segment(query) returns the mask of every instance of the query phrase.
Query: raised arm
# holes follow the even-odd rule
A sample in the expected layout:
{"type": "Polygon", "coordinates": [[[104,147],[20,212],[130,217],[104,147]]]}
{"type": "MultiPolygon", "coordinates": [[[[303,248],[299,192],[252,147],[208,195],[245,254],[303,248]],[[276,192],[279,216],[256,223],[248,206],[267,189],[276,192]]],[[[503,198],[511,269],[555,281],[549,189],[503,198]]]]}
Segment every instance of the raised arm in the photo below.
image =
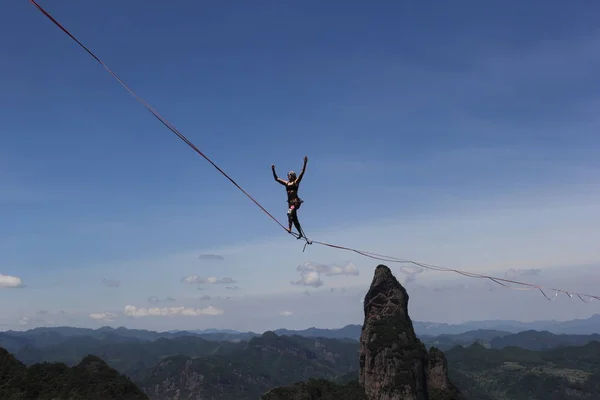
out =
{"type": "Polygon", "coordinates": [[[282,179],[278,178],[275,170],[275,166],[273,165],[272,164],[272,169],[274,180],[283,185],[286,185],[287,182],[282,179]]]}
{"type": "Polygon", "coordinates": [[[302,179],[305,172],[308,159],[305,155],[304,159],[304,163],[301,171],[298,177],[297,182],[300,183],[302,179]]]}

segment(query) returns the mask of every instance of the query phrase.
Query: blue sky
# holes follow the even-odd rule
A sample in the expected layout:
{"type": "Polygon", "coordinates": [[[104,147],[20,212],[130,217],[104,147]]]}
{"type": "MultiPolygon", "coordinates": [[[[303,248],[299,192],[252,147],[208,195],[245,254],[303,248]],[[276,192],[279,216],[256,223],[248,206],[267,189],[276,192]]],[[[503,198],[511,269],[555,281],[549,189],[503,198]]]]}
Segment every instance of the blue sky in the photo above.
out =
{"type": "MultiPolygon", "coordinates": [[[[40,3],[152,105],[269,210],[285,223],[285,191],[271,179],[271,163],[283,178],[289,169],[300,170],[305,154],[310,160],[299,194],[305,201],[298,215],[308,235],[319,240],[450,267],[506,276],[511,274],[575,291],[593,291],[600,257],[595,239],[600,232],[599,144],[600,69],[599,5],[594,2],[569,3],[460,1],[434,7],[420,2],[285,2],[220,4],[185,1],[173,3],[96,1],[68,4],[40,3]]],[[[0,64],[0,114],[4,129],[0,144],[0,293],[0,322],[5,329],[57,324],[85,326],[120,325],[157,329],[226,328],[262,330],[282,327],[335,326],[362,321],[361,301],[378,261],[314,245],[302,253],[302,244],[287,235],[217,171],[158,122],[78,46],[26,1],[10,4],[0,19],[0,47],[6,56],[0,64]],[[198,258],[209,253],[222,258],[198,258]]],[[[471,280],[463,291],[463,280],[452,274],[415,273],[395,267],[394,273],[408,285],[414,319],[444,321],[499,318],[521,319],[586,317],[598,311],[596,303],[586,304],[565,298],[550,303],[535,293],[495,290],[471,280]]]]}

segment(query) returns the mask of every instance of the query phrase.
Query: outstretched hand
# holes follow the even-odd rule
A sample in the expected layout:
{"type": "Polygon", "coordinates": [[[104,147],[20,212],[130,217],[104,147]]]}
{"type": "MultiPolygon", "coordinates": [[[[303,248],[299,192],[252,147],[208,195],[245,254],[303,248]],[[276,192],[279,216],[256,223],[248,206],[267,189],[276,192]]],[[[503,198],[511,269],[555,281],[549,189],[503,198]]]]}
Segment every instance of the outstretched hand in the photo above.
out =
{"type": "Polygon", "coordinates": [[[306,155],[304,158],[304,163],[307,163],[308,159],[308,158],[306,155]]]}
{"type": "Polygon", "coordinates": [[[275,170],[275,165],[273,165],[271,166],[272,170],[275,170]]]}

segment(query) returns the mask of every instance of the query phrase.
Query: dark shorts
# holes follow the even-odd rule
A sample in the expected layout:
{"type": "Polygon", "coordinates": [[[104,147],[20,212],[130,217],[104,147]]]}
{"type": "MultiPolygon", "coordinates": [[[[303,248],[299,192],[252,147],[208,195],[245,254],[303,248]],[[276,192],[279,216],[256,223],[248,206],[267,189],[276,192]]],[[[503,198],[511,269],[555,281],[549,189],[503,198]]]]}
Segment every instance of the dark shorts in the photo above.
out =
{"type": "Polygon", "coordinates": [[[300,207],[303,202],[303,200],[299,198],[298,198],[288,201],[288,205],[290,209],[292,208],[296,209],[296,210],[300,208],[300,207]]]}

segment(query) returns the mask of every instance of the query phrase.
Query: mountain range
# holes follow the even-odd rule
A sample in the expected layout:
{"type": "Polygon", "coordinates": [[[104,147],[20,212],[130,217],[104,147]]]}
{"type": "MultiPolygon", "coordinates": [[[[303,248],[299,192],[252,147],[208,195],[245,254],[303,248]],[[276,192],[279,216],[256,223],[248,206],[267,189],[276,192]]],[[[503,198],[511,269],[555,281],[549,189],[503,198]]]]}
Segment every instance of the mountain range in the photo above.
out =
{"type": "MultiPolygon", "coordinates": [[[[540,331],[546,331],[556,334],[589,334],[600,333],[600,314],[595,314],[585,319],[576,319],[565,321],[543,320],[528,322],[509,320],[492,320],[472,321],[456,324],[417,321],[413,322],[416,334],[420,336],[435,336],[447,334],[462,334],[470,331],[491,330],[512,333],[516,333],[529,330],[540,331]]],[[[329,329],[312,327],[302,330],[279,329],[272,331],[279,335],[297,335],[310,337],[347,338],[358,340],[363,325],[351,324],[340,328],[329,329]]],[[[210,337],[216,340],[228,340],[239,339],[243,340],[260,335],[260,333],[250,332],[242,332],[230,329],[224,330],[208,329],[206,330],[192,330],[187,332],[206,337],[210,337]]],[[[186,331],[172,330],[167,333],[176,335],[186,331]]]]}
{"type": "Polygon", "coordinates": [[[461,346],[445,352],[449,367],[449,377],[458,387],[467,399],[480,400],[543,400],[552,399],[563,400],[600,399],[600,342],[594,341],[582,346],[562,347],[558,349],[539,351],[526,350],[516,347],[508,347],[501,349],[488,349],[476,343],[468,347],[461,346]]]}
{"type": "Polygon", "coordinates": [[[565,322],[544,321],[524,324],[512,321],[487,321],[454,325],[411,322],[407,310],[408,294],[385,267],[379,267],[373,285],[365,299],[365,320],[363,325],[349,325],[339,329],[276,330],[262,333],[212,330],[158,332],[147,330],[105,327],[94,329],[67,327],[44,327],[21,331],[0,332],[0,399],[42,398],[39,393],[47,393],[50,399],[93,399],[93,390],[102,393],[103,398],[123,398],[123,393],[154,400],[195,399],[211,398],[215,400],[244,399],[357,399],[393,398],[398,391],[411,392],[414,398],[456,400],[465,398],[482,400],[561,399],[600,399],[600,329],[593,329],[600,316],[565,322]]]}
{"type": "MultiPolygon", "coordinates": [[[[445,347],[457,344],[467,345],[475,341],[489,343],[492,339],[528,331],[536,331],[556,335],[587,335],[600,334],[600,314],[596,314],[589,318],[566,321],[545,321],[527,322],[496,320],[467,322],[456,325],[441,323],[413,321],[416,334],[426,342],[436,342],[445,347]]],[[[34,346],[61,342],[66,337],[91,337],[103,340],[108,339],[120,342],[131,340],[151,341],[163,338],[168,339],[191,336],[195,336],[212,341],[227,341],[234,342],[247,341],[254,337],[260,337],[262,333],[212,329],[200,330],[173,330],[162,332],[121,327],[115,328],[105,326],[97,329],[69,327],[43,327],[22,331],[8,331],[0,332],[0,345],[12,349],[26,344],[34,346]]],[[[310,328],[301,330],[278,329],[271,331],[279,336],[296,336],[359,340],[363,325],[352,324],[336,329],[310,328]]],[[[498,339],[492,347],[498,347],[501,343],[498,339]]],[[[558,339],[561,343],[567,339],[558,339]]],[[[519,346],[524,344],[519,342],[519,346]]]]}

